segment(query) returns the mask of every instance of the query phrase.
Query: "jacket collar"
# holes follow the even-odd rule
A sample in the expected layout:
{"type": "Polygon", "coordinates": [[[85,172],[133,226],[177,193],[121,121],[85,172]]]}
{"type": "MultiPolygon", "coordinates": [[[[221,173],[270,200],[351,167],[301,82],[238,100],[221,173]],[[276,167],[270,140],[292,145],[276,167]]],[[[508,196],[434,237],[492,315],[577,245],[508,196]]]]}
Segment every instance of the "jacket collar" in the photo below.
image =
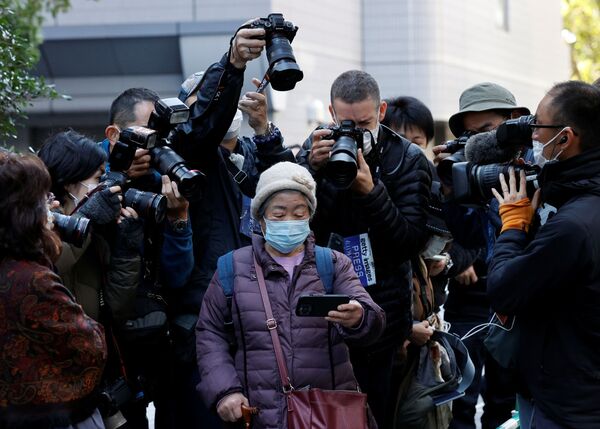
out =
{"type": "Polygon", "coordinates": [[[550,204],[558,208],[571,199],[579,195],[584,194],[600,195],[600,148],[591,149],[566,160],[547,163],[543,168],[539,176],[539,182],[541,187],[542,197],[542,201],[550,204]]]}

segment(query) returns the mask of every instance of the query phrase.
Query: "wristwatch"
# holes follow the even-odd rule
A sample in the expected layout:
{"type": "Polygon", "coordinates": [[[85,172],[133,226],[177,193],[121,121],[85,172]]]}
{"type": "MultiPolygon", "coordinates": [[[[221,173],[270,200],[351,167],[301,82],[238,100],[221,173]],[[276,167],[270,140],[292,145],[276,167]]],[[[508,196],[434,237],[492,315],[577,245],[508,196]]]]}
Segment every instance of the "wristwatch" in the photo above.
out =
{"type": "Polygon", "coordinates": [[[173,221],[169,221],[172,228],[174,232],[181,233],[185,232],[187,228],[188,224],[188,220],[181,219],[177,219],[173,221]]]}
{"type": "Polygon", "coordinates": [[[256,137],[264,137],[268,136],[273,133],[274,129],[274,124],[270,121],[268,121],[267,128],[266,132],[263,134],[255,134],[256,137]]]}
{"type": "Polygon", "coordinates": [[[440,254],[446,258],[446,264],[444,269],[442,272],[443,275],[447,275],[448,271],[452,268],[454,264],[451,257],[449,253],[445,252],[445,253],[440,254]]]}

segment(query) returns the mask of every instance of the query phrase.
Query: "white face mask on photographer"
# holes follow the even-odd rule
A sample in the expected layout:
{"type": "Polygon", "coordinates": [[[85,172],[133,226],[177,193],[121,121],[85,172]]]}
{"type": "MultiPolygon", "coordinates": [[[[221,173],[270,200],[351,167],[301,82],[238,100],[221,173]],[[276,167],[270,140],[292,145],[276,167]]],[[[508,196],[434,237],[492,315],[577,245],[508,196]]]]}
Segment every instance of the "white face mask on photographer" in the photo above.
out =
{"type": "Polygon", "coordinates": [[[545,158],[543,154],[544,148],[555,141],[559,136],[567,127],[565,127],[560,131],[551,139],[546,143],[544,144],[536,140],[533,140],[533,148],[534,164],[540,166],[538,167],[542,167],[548,162],[557,160],[559,155],[563,152],[563,150],[559,151],[551,160],[545,158]]]}
{"type": "Polygon", "coordinates": [[[363,147],[363,154],[366,155],[371,151],[373,146],[377,143],[378,134],[380,126],[379,121],[377,121],[377,124],[374,130],[365,130],[364,134],[363,147]]]}

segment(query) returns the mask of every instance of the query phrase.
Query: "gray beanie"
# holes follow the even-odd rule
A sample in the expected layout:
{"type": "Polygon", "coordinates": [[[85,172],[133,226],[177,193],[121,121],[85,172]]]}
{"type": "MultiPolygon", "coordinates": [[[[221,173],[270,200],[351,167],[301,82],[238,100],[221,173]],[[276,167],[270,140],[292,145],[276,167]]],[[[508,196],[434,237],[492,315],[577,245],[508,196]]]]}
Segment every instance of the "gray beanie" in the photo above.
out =
{"type": "Polygon", "coordinates": [[[316,198],[316,183],[307,169],[294,163],[288,162],[279,162],[263,172],[260,177],[256,189],[256,193],[251,204],[251,210],[253,218],[258,219],[258,213],[261,208],[273,194],[286,190],[291,190],[300,192],[307,198],[311,216],[315,211],[317,203],[316,198]]]}

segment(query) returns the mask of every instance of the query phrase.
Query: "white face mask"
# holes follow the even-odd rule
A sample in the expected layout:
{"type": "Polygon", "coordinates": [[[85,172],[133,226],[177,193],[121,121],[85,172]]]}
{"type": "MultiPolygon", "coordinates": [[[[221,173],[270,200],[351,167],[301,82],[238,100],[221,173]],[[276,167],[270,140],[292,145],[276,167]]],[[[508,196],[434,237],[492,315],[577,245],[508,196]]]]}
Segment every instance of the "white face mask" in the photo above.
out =
{"type": "Polygon", "coordinates": [[[379,129],[379,121],[377,121],[377,124],[374,130],[365,130],[364,134],[363,147],[363,152],[365,156],[371,151],[373,146],[377,141],[379,129]]]}
{"type": "Polygon", "coordinates": [[[548,162],[557,160],[559,155],[564,151],[562,150],[555,155],[551,160],[546,159],[543,154],[544,148],[555,141],[558,136],[567,128],[565,127],[560,131],[551,139],[546,143],[544,144],[536,140],[533,140],[533,146],[534,164],[540,166],[538,167],[542,167],[548,162]]]}

